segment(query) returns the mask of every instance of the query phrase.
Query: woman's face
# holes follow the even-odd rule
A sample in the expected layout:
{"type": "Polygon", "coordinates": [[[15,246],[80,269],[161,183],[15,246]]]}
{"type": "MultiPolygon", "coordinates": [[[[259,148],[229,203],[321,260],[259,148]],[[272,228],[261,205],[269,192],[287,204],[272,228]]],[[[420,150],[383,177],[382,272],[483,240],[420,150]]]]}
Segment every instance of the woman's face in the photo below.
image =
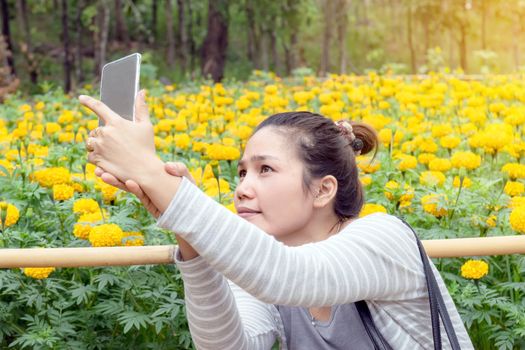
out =
{"type": "Polygon", "coordinates": [[[234,200],[236,209],[239,215],[268,233],[280,239],[287,235],[299,232],[307,225],[313,210],[313,196],[308,190],[306,194],[303,188],[303,176],[304,166],[297,156],[295,146],[272,127],[267,127],[260,130],[251,137],[247,143],[244,154],[239,162],[238,171],[240,180],[235,192],[234,200]]]}

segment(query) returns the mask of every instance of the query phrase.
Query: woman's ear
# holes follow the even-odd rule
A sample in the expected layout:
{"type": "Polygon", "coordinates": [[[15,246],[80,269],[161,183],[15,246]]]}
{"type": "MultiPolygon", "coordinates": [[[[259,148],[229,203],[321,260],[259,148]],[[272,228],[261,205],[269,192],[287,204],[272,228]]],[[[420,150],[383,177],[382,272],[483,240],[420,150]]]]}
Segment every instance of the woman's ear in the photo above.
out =
{"type": "Polygon", "coordinates": [[[317,189],[314,193],[314,207],[319,208],[324,207],[329,204],[336,195],[338,187],[338,183],[336,178],[331,175],[327,175],[320,180],[317,185],[317,189]]]}

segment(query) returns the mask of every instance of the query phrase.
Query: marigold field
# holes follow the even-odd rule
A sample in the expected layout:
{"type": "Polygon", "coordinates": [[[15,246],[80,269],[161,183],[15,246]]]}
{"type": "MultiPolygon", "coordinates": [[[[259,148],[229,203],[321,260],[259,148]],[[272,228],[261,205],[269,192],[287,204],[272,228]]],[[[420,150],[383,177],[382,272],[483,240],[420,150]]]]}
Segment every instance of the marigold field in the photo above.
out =
{"type": "MultiPolygon", "coordinates": [[[[165,160],[185,161],[201,189],[233,211],[232,194],[237,181],[236,162],[254,127],[266,117],[279,111],[298,110],[316,111],[335,120],[347,118],[371,124],[378,132],[382,144],[375,158],[359,157],[358,162],[367,199],[361,215],[382,211],[403,217],[414,226],[422,239],[516,235],[525,233],[525,81],[522,75],[473,77],[439,74],[420,77],[399,77],[386,75],[311,77],[280,78],[268,73],[256,72],[249,81],[218,84],[194,82],[178,86],[156,83],[146,86],[158,154],[165,160]]],[[[175,244],[173,236],[155,226],[155,221],[134,197],[102,182],[94,174],[94,167],[86,162],[85,140],[88,132],[97,126],[96,116],[79,104],[76,98],[56,90],[30,99],[11,96],[0,107],[0,247],[61,247],[175,244]]],[[[182,283],[175,266],[168,265],[121,268],[35,268],[0,270],[0,347],[55,349],[118,349],[125,348],[190,349],[192,345],[185,317],[182,283]]],[[[441,259],[433,260],[445,280],[477,349],[525,349],[525,260],[523,256],[511,256],[441,259]]],[[[87,85],[81,93],[98,96],[97,90],[87,85]]]]}

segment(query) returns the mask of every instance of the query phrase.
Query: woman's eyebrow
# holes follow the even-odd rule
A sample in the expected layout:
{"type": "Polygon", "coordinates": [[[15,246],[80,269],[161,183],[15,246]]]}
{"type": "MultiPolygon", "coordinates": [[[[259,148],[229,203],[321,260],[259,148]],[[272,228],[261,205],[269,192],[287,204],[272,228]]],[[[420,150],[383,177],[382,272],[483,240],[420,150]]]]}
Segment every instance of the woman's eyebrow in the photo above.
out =
{"type": "MultiPolygon", "coordinates": [[[[268,155],[255,155],[250,158],[250,160],[251,162],[262,161],[270,159],[275,160],[280,160],[277,157],[268,155]]],[[[245,160],[241,160],[238,162],[238,166],[244,166],[246,162],[245,160]]]]}

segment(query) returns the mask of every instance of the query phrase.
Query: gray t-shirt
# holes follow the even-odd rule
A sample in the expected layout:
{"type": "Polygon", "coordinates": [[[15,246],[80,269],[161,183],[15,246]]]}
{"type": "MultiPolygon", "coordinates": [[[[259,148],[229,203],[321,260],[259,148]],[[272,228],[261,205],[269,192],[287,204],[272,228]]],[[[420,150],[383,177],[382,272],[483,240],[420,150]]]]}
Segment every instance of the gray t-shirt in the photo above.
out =
{"type": "Polygon", "coordinates": [[[375,349],[366,331],[354,303],[346,304],[336,305],[332,307],[330,320],[326,321],[315,320],[310,314],[308,308],[276,305],[282,320],[288,349],[346,350],[350,350],[354,349],[361,350],[375,349]]]}

